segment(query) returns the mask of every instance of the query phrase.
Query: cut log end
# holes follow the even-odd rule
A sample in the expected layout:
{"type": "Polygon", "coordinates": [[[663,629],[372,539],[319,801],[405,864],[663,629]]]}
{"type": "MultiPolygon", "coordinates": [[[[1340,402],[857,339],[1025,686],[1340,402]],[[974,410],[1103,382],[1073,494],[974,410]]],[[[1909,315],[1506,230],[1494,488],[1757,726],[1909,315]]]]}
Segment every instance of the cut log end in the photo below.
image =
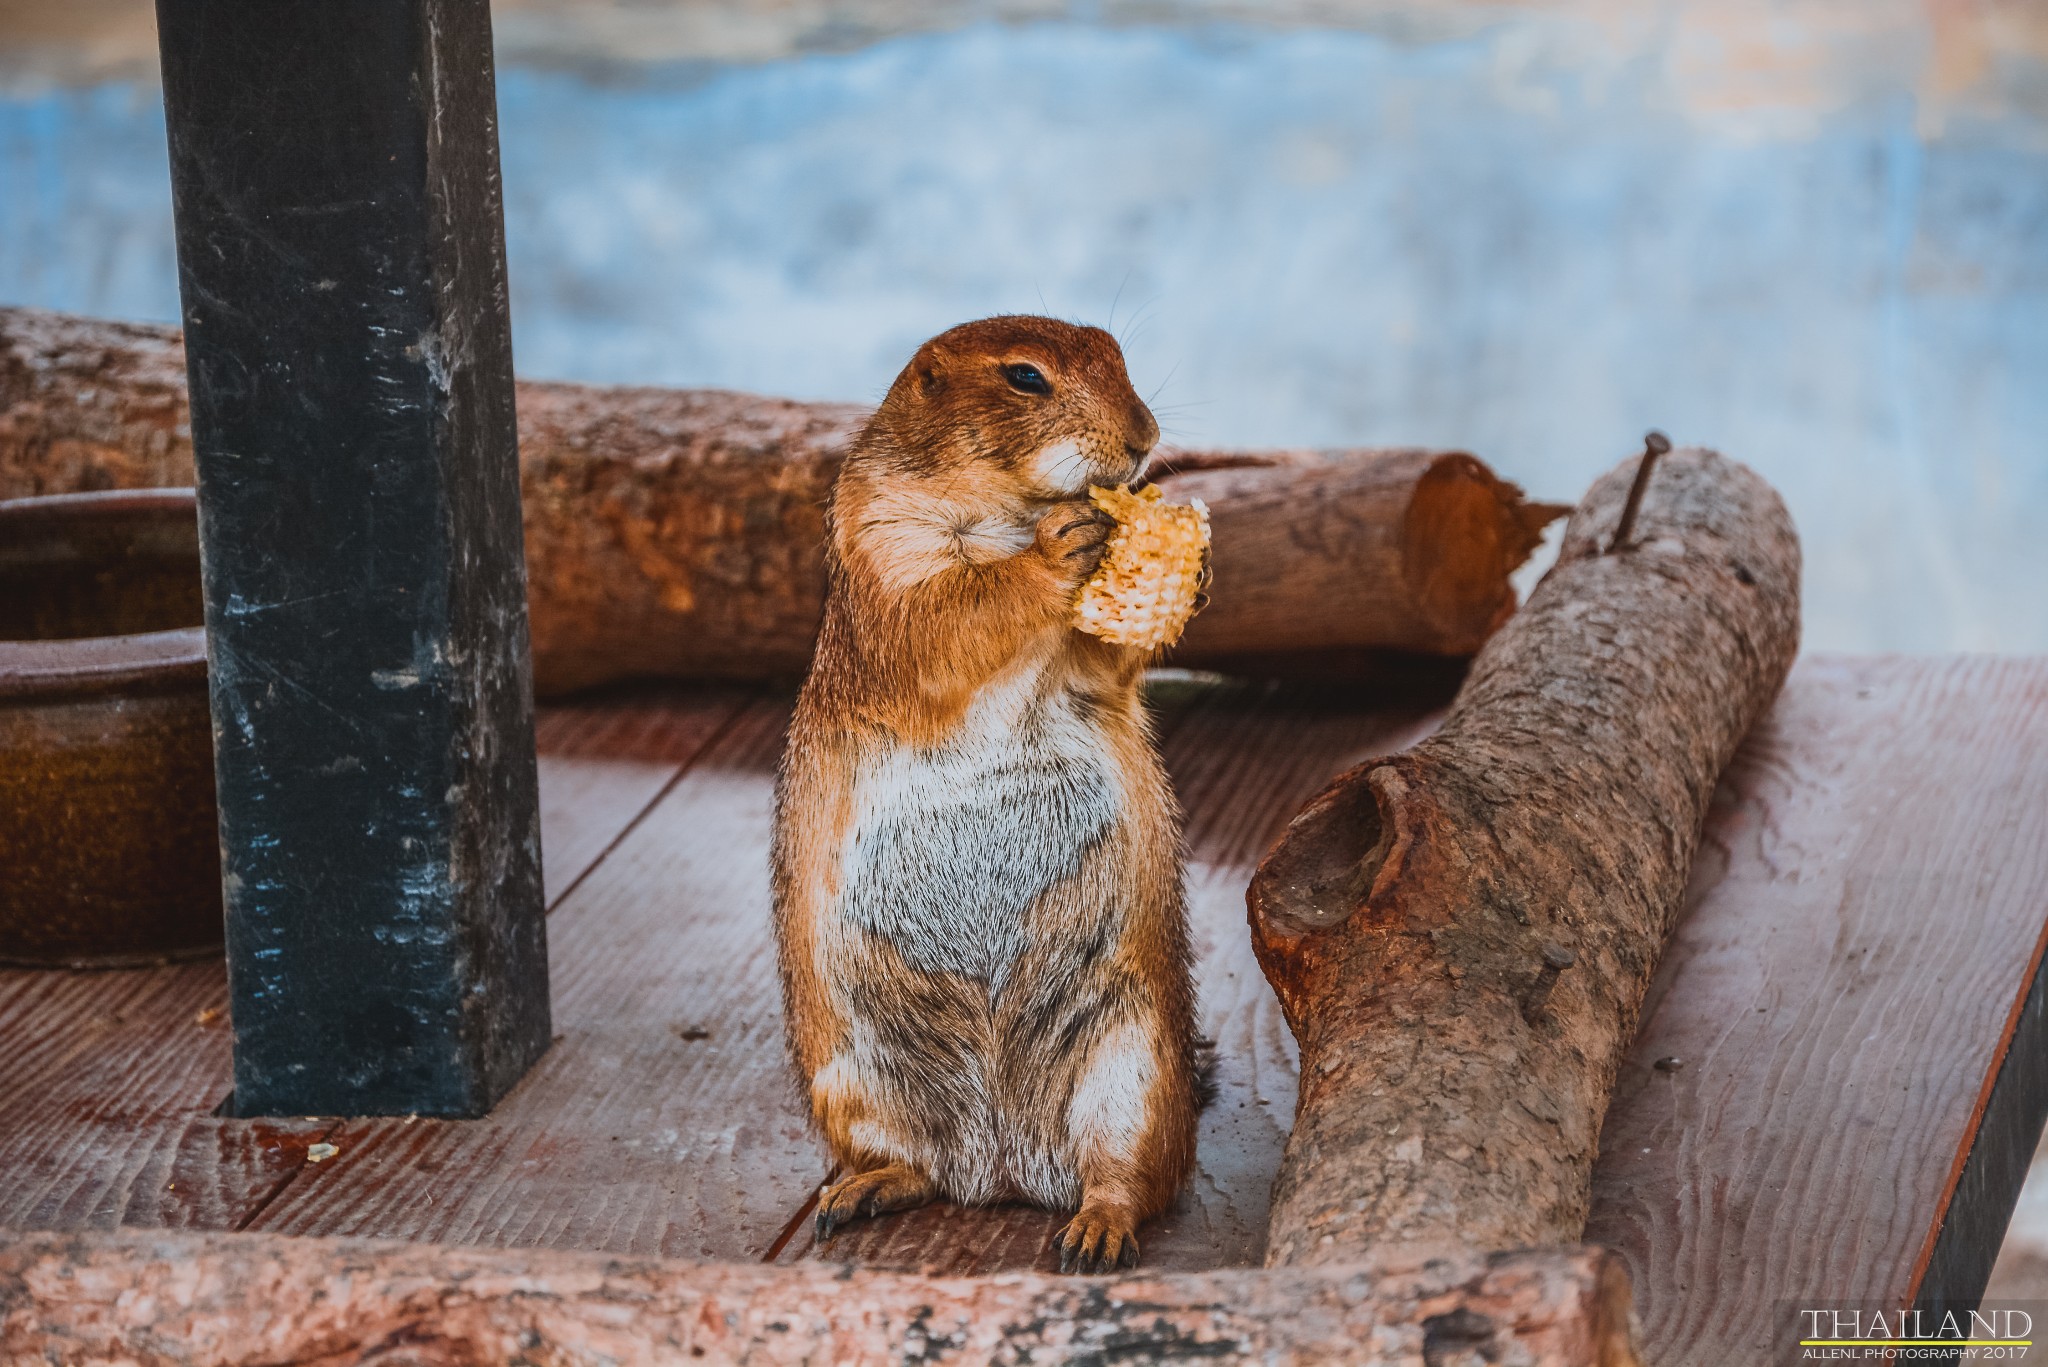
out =
{"type": "Polygon", "coordinates": [[[1570,506],[1528,501],[1517,487],[1496,477],[1485,465],[1466,453],[1451,453],[1436,457],[1415,485],[1402,521],[1403,576],[1422,612],[1439,634],[1444,654],[1466,654],[1477,650],[1516,608],[1508,578],[1541,543],[1544,527],[1570,510],[1570,506]]]}

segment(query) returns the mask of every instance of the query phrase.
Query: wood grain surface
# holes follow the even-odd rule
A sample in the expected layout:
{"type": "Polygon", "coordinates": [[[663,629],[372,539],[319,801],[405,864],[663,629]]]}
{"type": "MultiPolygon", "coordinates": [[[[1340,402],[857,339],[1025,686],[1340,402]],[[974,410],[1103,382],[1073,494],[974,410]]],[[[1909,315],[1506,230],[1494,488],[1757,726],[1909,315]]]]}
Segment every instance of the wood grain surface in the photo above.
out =
{"type": "Polygon", "coordinates": [[[536,710],[536,742],[539,753],[544,875],[551,910],[745,706],[753,694],[743,690],[712,687],[681,689],[671,686],[623,686],[536,710]]]}
{"type": "Polygon", "coordinates": [[[332,1122],[222,1120],[212,1114],[231,1086],[225,971],[218,959],[159,968],[76,973],[56,970],[0,971],[0,1228],[109,1229],[121,1226],[239,1229],[292,1175],[332,1122]]]}
{"type": "MultiPolygon", "coordinates": [[[[243,1229],[304,1167],[307,1146],[328,1138],[339,1124],[331,1119],[237,1120],[215,1114],[233,1086],[224,964],[214,959],[156,968],[102,972],[0,971],[0,1216],[0,1228],[104,1229],[122,1226],[243,1229]]],[[[727,688],[625,690],[576,705],[540,709],[538,727],[545,852],[551,900],[573,882],[743,708],[749,695],[727,688]]]]}
{"type": "MultiPolygon", "coordinates": [[[[2021,1223],[2021,1206],[2048,1113],[2048,1078],[2039,1062],[2048,1056],[2048,975],[2041,970],[2048,955],[2048,927],[2037,942],[2030,971],[2032,986],[2011,1013],[2003,1041],[2003,1059],[1980,1095],[1973,1136],[1953,1181],[1940,1228],[1916,1265],[1915,1307],[1932,1316],[1971,1308],[1998,1295],[1992,1284],[2007,1261],[2005,1245],[2010,1243],[2015,1263],[2024,1261],[2028,1230],[2021,1223]]],[[[2011,1299],[2048,1299],[2021,1295],[2011,1299]]]]}
{"type": "Polygon", "coordinates": [[[1729,771],[1713,810],[1690,890],[1692,909],[1671,943],[1607,1118],[1587,1239],[1618,1248],[1632,1266],[1650,1359],[1675,1367],[1759,1361],[1769,1347],[1777,1301],[1814,1295],[1909,1301],[1918,1265],[1937,1229],[2048,912],[2048,662],[1955,658],[1805,661],[1729,771]]]}

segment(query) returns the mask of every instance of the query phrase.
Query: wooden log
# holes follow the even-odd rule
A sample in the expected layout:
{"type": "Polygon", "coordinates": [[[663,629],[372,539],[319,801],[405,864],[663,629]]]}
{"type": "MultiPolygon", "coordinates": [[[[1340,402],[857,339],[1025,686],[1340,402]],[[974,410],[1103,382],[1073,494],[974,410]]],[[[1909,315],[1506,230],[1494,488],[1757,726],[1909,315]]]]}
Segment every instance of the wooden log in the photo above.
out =
{"type": "Polygon", "coordinates": [[[1022,1274],[983,1278],[934,1278],[813,1265],[697,1264],[542,1250],[490,1250],[257,1235],[22,1234],[0,1246],[0,1360],[91,1367],[247,1367],[285,1362],[406,1363],[413,1367],[465,1367],[478,1363],[722,1364],[1081,1363],[1205,1360],[1435,1367],[1484,1361],[1502,1367],[1632,1367],[1626,1275],[1613,1255],[1595,1247],[1453,1258],[1424,1266],[1194,1273],[1091,1279],[1022,1274]]]}
{"type": "Polygon", "coordinates": [[[1369,1250],[1528,1247],[1575,1243],[1583,1234],[1599,1130],[1623,1053],[1683,892],[1709,799],[1738,743],[1777,693],[1797,648],[1800,557],[1796,533],[1778,496],[1747,468],[1705,450],[1668,454],[1656,470],[1628,546],[1605,554],[1637,462],[1604,475],[1571,518],[1560,560],[1514,619],[1481,650],[1440,732],[1413,750],[1342,775],[1298,816],[1261,866],[1248,894],[1255,948],[1301,1046],[1301,1095],[1273,1206],[1268,1263],[1306,1265],[1352,1262],[1369,1250]]]}
{"type": "MultiPolygon", "coordinates": [[[[824,500],[864,409],[715,392],[523,382],[517,386],[530,611],[537,691],[548,696],[630,675],[756,678],[798,674],[806,667],[823,599],[824,500]]],[[[1166,453],[1157,469],[1173,498],[1204,497],[1214,510],[1215,598],[1172,658],[1177,665],[1259,673],[1359,674],[1381,663],[1374,651],[1469,656],[1514,608],[1508,579],[1563,507],[1531,502],[1471,456],[1456,452],[1384,451],[1166,453]]],[[[0,498],[88,489],[191,483],[192,472],[178,332],[0,308],[0,498]]]]}
{"type": "Polygon", "coordinates": [[[1438,656],[1470,656],[1513,613],[1516,601],[1506,579],[1539,544],[1543,527],[1568,510],[1562,505],[1532,503],[1470,454],[1405,448],[1368,451],[1183,452],[1169,457],[1158,481],[1173,499],[1202,498],[1211,508],[1215,578],[1210,605],[1193,620],[1171,663],[1228,672],[1338,675],[1372,667],[1360,652],[1392,649],[1438,656]]]}

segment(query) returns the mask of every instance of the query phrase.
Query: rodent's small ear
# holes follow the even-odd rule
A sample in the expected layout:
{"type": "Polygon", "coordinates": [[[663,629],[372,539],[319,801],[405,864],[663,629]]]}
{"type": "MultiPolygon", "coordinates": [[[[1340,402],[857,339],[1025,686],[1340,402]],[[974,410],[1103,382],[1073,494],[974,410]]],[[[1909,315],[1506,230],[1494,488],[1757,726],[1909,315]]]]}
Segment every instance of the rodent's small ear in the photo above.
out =
{"type": "Polygon", "coordinates": [[[942,381],[938,365],[933,360],[926,360],[918,365],[916,373],[919,389],[924,395],[929,396],[936,393],[941,386],[942,381]]]}

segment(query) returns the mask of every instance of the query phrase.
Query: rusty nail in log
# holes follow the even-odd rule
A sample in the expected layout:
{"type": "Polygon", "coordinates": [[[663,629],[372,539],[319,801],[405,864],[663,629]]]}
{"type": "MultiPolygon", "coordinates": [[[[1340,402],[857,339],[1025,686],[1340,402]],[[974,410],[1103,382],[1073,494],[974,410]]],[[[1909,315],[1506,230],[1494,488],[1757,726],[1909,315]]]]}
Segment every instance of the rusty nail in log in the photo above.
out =
{"type": "Polygon", "coordinates": [[[1576,963],[1576,954],[1570,948],[1554,943],[1544,945],[1541,953],[1542,965],[1524,997],[1522,1005],[1522,1014],[1525,1022],[1533,1025],[1540,1019],[1561,973],[1576,963]]]}
{"type": "Polygon", "coordinates": [[[1622,549],[1628,544],[1636,517],[1657,459],[1671,450],[1671,442],[1662,432],[1654,429],[1645,434],[1644,449],[1617,525],[1616,531],[1608,547],[1608,554],[1622,549]]]}

